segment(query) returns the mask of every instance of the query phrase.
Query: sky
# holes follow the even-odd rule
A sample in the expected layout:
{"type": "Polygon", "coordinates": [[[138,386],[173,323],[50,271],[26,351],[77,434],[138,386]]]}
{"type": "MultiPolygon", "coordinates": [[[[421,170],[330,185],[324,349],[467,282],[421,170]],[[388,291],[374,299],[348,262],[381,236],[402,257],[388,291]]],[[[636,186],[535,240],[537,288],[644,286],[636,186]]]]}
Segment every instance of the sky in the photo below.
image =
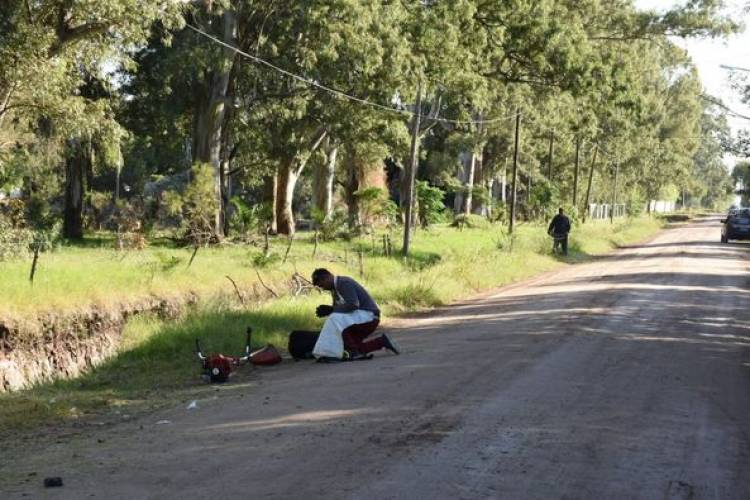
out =
{"type": "MultiPolygon", "coordinates": [[[[711,95],[718,97],[732,110],[743,115],[750,116],[750,106],[743,104],[740,99],[737,91],[732,89],[729,80],[731,71],[721,68],[722,64],[750,68],[750,27],[743,32],[724,39],[690,39],[686,40],[675,38],[674,42],[687,50],[697,67],[706,92],[711,95]]],[[[725,14],[730,16],[735,20],[750,26],[750,16],[742,10],[749,4],[750,0],[725,0],[725,14]]],[[[666,10],[675,5],[683,5],[686,1],[664,0],[635,0],[636,7],[640,9],[652,9],[660,11],[666,10]]],[[[743,129],[750,129],[750,121],[731,117],[728,120],[734,134],[743,129]]],[[[731,157],[724,158],[729,164],[733,164],[736,159],[731,157]]]]}

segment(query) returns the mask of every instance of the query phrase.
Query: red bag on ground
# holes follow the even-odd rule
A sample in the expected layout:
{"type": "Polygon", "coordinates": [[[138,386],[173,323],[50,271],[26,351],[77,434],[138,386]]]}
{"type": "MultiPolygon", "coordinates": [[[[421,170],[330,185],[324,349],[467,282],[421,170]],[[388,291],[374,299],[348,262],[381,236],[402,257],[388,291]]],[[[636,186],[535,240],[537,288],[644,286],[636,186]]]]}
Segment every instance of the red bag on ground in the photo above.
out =
{"type": "Polygon", "coordinates": [[[273,365],[282,361],[282,357],[276,347],[271,344],[269,344],[263,348],[251,353],[249,360],[255,365],[273,365]]]}

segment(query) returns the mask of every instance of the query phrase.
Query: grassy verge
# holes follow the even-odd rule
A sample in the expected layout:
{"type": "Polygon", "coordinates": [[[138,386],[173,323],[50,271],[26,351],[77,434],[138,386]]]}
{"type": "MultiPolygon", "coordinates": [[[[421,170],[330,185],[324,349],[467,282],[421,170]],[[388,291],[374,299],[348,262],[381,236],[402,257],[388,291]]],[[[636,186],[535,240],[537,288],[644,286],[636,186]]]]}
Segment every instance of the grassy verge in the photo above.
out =
{"type": "MultiPolygon", "coordinates": [[[[214,389],[198,381],[198,365],[193,354],[193,339],[202,338],[207,350],[231,353],[241,351],[245,326],[253,325],[255,345],[271,342],[284,347],[289,330],[319,327],[313,307],[330,299],[314,291],[311,296],[284,297],[244,309],[225,299],[207,300],[178,321],[165,322],[149,316],[136,317],[127,324],[120,354],[79,379],[55,382],[12,394],[0,395],[0,429],[16,430],[91,416],[114,418],[181,399],[200,396],[214,389]]],[[[326,266],[336,273],[352,275],[367,285],[383,308],[386,315],[439,305],[494,287],[520,280],[558,267],[563,263],[550,254],[551,242],[540,225],[520,225],[513,239],[496,227],[458,230],[444,227],[416,234],[413,255],[408,259],[384,256],[373,239],[332,243],[320,246],[315,260],[311,259],[312,243],[299,240],[293,247],[286,264],[272,263],[261,269],[267,282],[281,291],[283,281],[296,269],[307,276],[314,267],[326,266]],[[364,277],[360,278],[359,250],[363,256],[364,277]]],[[[58,270],[50,257],[45,289],[17,291],[10,296],[20,301],[24,294],[38,294],[49,304],[66,305],[71,297],[56,299],[55,293],[70,294],[79,300],[115,300],[130,293],[155,293],[163,287],[171,292],[182,286],[193,291],[229,286],[223,274],[227,273],[240,283],[255,278],[255,268],[247,262],[253,251],[243,247],[203,251],[189,269],[156,273],[146,281],[128,275],[137,270],[118,271],[113,283],[110,275],[96,276],[99,268],[85,264],[98,257],[105,274],[113,270],[107,250],[78,248],[56,255],[58,270]],[[107,283],[107,290],[94,290],[94,298],[86,294],[88,285],[107,283]],[[89,269],[85,279],[80,275],[83,268],[89,269]],[[67,283],[66,276],[79,282],[67,283]]],[[[582,261],[620,245],[636,242],[656,232],[661,226],[657,220],[645,218],[614,223],[596,222],[575,228],[571,241],[571,255],[566,261],[582,261]]],[[[283,240],[273,250],[282,256],[285,249],[283,240]]],[[[168,250],[180,258],[185,256],[185,250],[168,250]]],[[[4,283],[0,298],[10,290],[4,283]]]]}

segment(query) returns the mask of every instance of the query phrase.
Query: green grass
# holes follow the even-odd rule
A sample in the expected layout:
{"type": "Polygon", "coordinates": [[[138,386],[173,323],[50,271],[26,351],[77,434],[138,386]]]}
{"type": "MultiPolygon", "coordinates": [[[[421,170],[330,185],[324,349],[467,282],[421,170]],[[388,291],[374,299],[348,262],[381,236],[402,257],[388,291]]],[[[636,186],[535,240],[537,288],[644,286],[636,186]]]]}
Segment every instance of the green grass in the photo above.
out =
{"type": "MultiPolygon", "coordinates": [[[[33,428],[41,423],[57,423],[89,415],[113,417],[203,394],[213,389],[199,381],[199,366],[193,354],[194,339],[200,336],[207,351],[238,353],[242,350],[246,326],[253,325],[255,347],[271,342],[284,348],[289,330],[316,328],[321,322],[312,315],[316,304],[328,302],[329,296],[317,292],[298,298],[288,296],[244,308],[226,296],[209,298],[218,290],[234,293],[224,274],[231,275],[245,291],[257,279],[251,263],[253,250],[243,247],[201,250],[189,270],[186,266],[190,251],[164,248],[120,255],[109,249],[76,247],[45,256],[45,268],[32,289],[24,281],[25,267],[20,263],[2,264],[7,280],[0,285],[0,302],[14,304],[14,313],[31,310],[24,301],[35,300],[33,307],[71,307],[87,301],[109,303],[143,294],[194,292],[208,297],[178,320],[166,321],[147,314],[133,318],[126,326],[119,355],[75,380],[61,380],[11,394],[0,395],[0,429],[33,428]],[[144,263],[156,261],[155,251],[181,259],[180,265],[169,269],[143,270],[144,263]]],[[[564,262],[550,254],[551,241],[541,225],[521,224],[513,239],[504,234],[501,228],[460,230],[443,227],[417,232],[411,258],[385,257],[371,238],[320,245],[316,261],[311,260],[312,244],[299,236],[285,265],[277,262],[259,270],[265,281],[281,293],[294,268],[308,276],[314,267],[325,266],[338,274],[352,275],[367,285],[387,315],[438,305],[554,269],[564,262]],[[358,250],[363,251],[364,277],[359,276],[358,250]]],[[[615,223],[593,222],[573,228],[571,255],[565,261],[581,261],[621,245],[641,240],[658,231],[661,222],[646,218],[615,223]]],[[[283,256],[286,245],[283,240],[276,241],[273,251],[283,256]]]]}

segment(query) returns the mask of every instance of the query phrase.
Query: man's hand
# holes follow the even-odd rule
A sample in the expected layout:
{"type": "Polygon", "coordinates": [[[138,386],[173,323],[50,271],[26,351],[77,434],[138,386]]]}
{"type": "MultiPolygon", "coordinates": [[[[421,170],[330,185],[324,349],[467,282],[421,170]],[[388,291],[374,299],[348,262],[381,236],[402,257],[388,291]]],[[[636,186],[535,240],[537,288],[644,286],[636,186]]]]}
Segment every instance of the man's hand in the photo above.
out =
{"type": "Polygon", "coordinates": [[[333,311],[333,307],[329,305],[319,305],[316,309],[316,316],[318,317],[322,317],[329,316],[333,311]]]}

